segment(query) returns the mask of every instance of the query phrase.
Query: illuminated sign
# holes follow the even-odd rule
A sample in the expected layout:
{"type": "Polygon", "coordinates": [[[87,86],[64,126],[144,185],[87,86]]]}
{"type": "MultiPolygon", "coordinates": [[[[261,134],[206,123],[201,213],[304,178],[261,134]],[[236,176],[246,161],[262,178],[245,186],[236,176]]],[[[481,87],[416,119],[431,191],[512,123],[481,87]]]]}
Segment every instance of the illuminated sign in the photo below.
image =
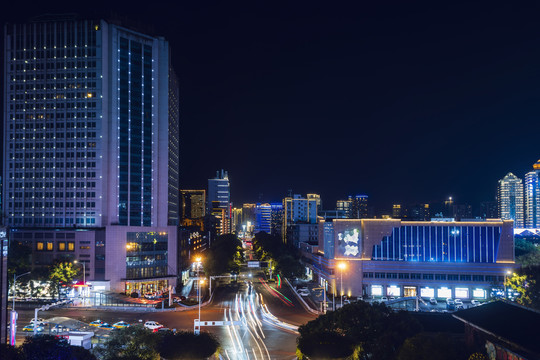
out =
{"type": "Polygon", "coordinates": [[[425,287],[420,289],[420,296],[424,298],[431,298],[435,297],[435,292],[433,288],[425,287]]]}
{"type": "Polygon", "coordinates": [[[452,296],[452,290],[447,288],[448,287],[442,287],[437,290],[437,294],[439,298],[451,298],[452,296]]]}
{"type": "Polygon", "coordinates": [[[349,256],[356,257],[359,253],[359,232],[357,228],[352,230],[345,231],[342,233],[338,233],[339,249],[343,256],[349,256]]]}
{"type": "Polygon", "coordinates": [[[382,286],[380,285],[372,285],[371,288],[371,294],[374,296],[382,296],[382,286]]]}
{"type": "Polygon", "coordinates": [[[486,291],[482,289],[473,289],[473,297],[476,298],[480,298],[485,299],[486,297],[486,291]]]}
{"type": "Polygon", "coordinates": [[[399,287],[392,285],[387,288],[387,295],[390,296],[394,296],[399,297],[401,293],[401,289],[399,287]]]}
{"type": "Polygon", "coordinates": [[[458,298],[468,298],[469,296],[469,289],[467,288],[455,288],[455,297],[458,298]]]}

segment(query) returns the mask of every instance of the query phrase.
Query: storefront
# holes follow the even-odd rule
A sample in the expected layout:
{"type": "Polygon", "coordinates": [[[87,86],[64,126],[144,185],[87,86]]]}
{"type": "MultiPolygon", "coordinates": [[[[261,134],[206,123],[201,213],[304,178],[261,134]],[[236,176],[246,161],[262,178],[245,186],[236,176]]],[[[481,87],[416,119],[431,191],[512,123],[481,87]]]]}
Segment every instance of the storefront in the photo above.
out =
{"type": "Polygon", "coordinates": [[[158,295],[165,292],[169,289],[169,285],[173,285],[175,282],[175,276],[171,276],[169,277],[164,277],[153,279],[127,280],[125,282],[125,293],[127,294],[136,293],[140,295],[138,296],[143,296],[147,294],[158,295]]]}
{"type": "Polygon", "coordinates": [[[403,291],[403,296],[406,297],[416,297],[417,295],[417,290],[415,286],[404,286],[403,291]]]}

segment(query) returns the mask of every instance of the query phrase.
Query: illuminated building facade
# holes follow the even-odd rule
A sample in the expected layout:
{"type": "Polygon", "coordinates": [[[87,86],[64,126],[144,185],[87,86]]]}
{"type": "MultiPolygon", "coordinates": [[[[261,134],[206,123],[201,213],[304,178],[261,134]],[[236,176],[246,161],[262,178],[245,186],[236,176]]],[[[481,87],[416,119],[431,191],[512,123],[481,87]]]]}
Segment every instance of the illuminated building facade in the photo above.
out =
{"type": "Polygon", "coordinates": [[[204,218],[205,214],[206,202],[206,190],[180,190],[181,210],[181,216],[182,220],[187,219],[200,219],[204,218]]]}
{"type": "Polygon", "coordinates": [[[352,201],[350,200],[338,200],[336,203],[336,210],[343,213],[346,218],[350,218],[351,216],[351,206],[352,201]]]}
{"type": "Polygon", "coordinates": [[[304,223],[313,224],[317,223],[317,199],[313,198],[309,199],[300,197],[302,195],[295,194],[294,196],[283,199],[283,218],[282,231],[283,241],[287,243],[287,233],[292,225],[299,222],[304,223]]]}
{"type": "Polygon", "coordinates": [[[360,219],[368,217],[368,195],[356,195],[354,196],[349,196],[349,200],[351,201],[350,218],[353,219],[360,219]]]}
{"type": "Polygon", "coordinates": [[[505,273],[514,268],[514,243],[512,221],[501,220],[468,222],[452,221],[404,221],[392,219],[384,220],[373,219],[355,220],[336,219],[331,221],[319,221],[319,234],[318,253],[312,254],[311,266],[314,273],[318,275],[321,285],[328,284],[334,289],[340,285],[335,282],[343,276],[343,293],[353,296],[367,296],[371,297],[390,296],[400,297],[409,296],[433,297],[437,298],[488,299],[494,292],[501,291],[505,273]],[[344,263],[344,269],[338,269],[338,263],[344,263]]]}
{"type": "Polygon", "coordinates": [[[540,185],[539,181],[540,169],[540,159],[533,166],[533,171],[529,172],[525,175],[525,227],[531,229],[540,228],[540,185]]]}
{"type": "Polygon", "coordinates": [[[499,217],[504,220],[514,220],[514,228],[524,228],[523,189],[522,180],[517,177],[512,173],[508,173],[503,179],[499,180],[497,196],[498,204],[499,217]]]}
{"type": "Polygon", "coordinates": [[[223,170],[216,172],[216,177],[212,179],[208,179],[208,209],[209,213],[218,216],[220,220],[220,230],[222,234],[230,233],[231,227],[230,221],[231,215],[230,192],[230,185],[228,176],[228,172],[223,170]],[[223,213],[219,210],[223,210],[223,213]]]}
{"type": "Polygon", "coordinates": [[[77,258],[86,264],[87,280],[106,282],[112,290],[129,291],[126,284],[135,282],[146,289],[155,290],[164,282],[175,282],[175,270],[166,270],[160,265],[153,270],[133,273],[129,268],[133,262],[146,260],[167,261],[166,269],[175,269],[176,258],[168,258],[167,253],[176,253],[176,227],[179,223],[178,186],[178,146],[179,134],[178,83],[170,62],[169,44],[165,39],[146,35],[102,20],[78,20],[73,16],[47,17],[25,24],[7,24],[5,28],[4,147],[3,199],[8,224],[20,241],[33,244],[33,251],[60,251],[71,242],[59,236],[74,236],[75,255],[90,246],[94,252],[105,250],[95,263],[89,258],[77,258]],[[160,256],[128,254],[127,247],[133,234],[146,239],[160,233],[160,256]],[[52,234],[52,250],[38,250],[39,239],[52,234]],[[167,248],[163,250],[162,235],[167,237],[167,248]],[[103,261],[104,267],[98,267],[97,261],[103,261]]]}

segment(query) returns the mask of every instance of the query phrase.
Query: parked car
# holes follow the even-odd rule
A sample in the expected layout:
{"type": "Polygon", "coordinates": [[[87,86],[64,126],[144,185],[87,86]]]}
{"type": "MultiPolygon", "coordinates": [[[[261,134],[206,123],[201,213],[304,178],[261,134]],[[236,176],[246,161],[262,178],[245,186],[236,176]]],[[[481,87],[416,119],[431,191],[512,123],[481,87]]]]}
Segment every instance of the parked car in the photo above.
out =
{"type": "Polygon", "coordinates": [[[301,296],[309,296],[310,294],[308,290],[299,290],[298,293],[301,296]]]}
{"type": "Polygon", "coordinates": [[[158,331],[156,330],[163,327],[165,327],[157,322],[153,321],[147,321],[146,323],[145,321],[144,327],[148,329],[158,331]]]}
{"type": "Polygon", "coordinates": [[[383,296],[382,298],[381,296],[381,301],[383,302],[387,302],[388,301],[388,297],[387,296],[383,296]]]}
{"type": "Polygon", "coordinates": [[[164,327],[158,329],[156,329],[158,330],[153,332],[164,333],[170,332],[174,333],[173,329],[168,328],[164,327]]]}
{"type": "Polygon", "coordinates": [[[389,298],[389,300],[395,300],[396,298],[392,296],[392,297],[389,298]]]}
{"type": "Polygon", "coordinates": [[[449,305],[453,305],[451,306],[455,305],[455,303],[453,299],[449,298],[446,299],[446,304],[449,305]]]}
{"type": "Polygon", "coordinates": [[[477,300],[471,300],[471,305],[476,306],[480,305],[480,302],[477,300]]]}
{"type": "Polygon", "coordinates": [[[88,324],[91,326],[93,326],[98,327],[104,323],[104,322],[98,319],[98,320],[93,321],[88,324]]]}
{"type": "Polygon", "coordinates": [[[432,298],[429,299],[429,303],[433,305],[437,305],[438,303],[436,299],[432,297],[432,298]]]}
{"type": "MultiPolygon", "coordinates": [[[[23,327],[22,331],[29,332],[34,332],[34,325],[32,324],[30,324],[23,327]]],[[[42,332],[44,329],[44,327],[39,325],[35,327],[37,332],[42,332]]]]}
{"type": "Polygon", "coordinates": [[[114,326],[107,323],[104,323],[102,324],[97,328],[102,329],[110,330],[114,329],[114,326]]]}
{"type": "Polygon", "coordinates": [[[454,301],[455,305],[463,305],[463,303],[461,299],[455,299],[454,301]]]}
{"type": "Polygon", "coordinates": [[[113,327],[116,328],[125,328],[130,326],[130,324],[126,322],[122,321],[118,322],[117,322],[113,324],[113,327]]]}

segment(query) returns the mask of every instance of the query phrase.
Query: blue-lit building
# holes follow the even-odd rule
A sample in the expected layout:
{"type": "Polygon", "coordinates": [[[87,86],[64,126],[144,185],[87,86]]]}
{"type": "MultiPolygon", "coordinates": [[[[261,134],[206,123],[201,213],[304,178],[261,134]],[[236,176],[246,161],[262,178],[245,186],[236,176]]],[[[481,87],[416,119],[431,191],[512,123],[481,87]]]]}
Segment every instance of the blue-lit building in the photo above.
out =
{"type": "Polygon", "coordinates": [[[23,24],[6,24],[4,42],[4,134],[3,201],[6,223],[12,230],[12,239],[33,245],[33,267],[48,266],[57,256],[85,263],[87,280],[116,291],[139,292],[156,291],[176,284],[177,227],[179,222],[178,199],[179,116],[178,83],[171,62],[168,42],[164,39],[104,21],[79,19],[71,15],[59,16],[44,16],[23,24]]]}
{"type": "Polygon", "coordinates": [[[257,203],[255,210],[255,228],[254,232],[257,233],[263,231],[269,234],[275,234],[279,235],[281,229],[275,223],[275,219],[277,218],[281,219],[283,211],[283,205],[280,203],[257,203]]]}
{"type": "Polygon", "coordinates": [[[392,219],[383,220],[375,219],[349,220],[339,219],[319,222],[319,245],[317,251],[307,255],[311,270],[319,279],[321,285],[328,286],[328,290],[352,296],[367,296],[371,297],[392,296],[398,297],[409,296],[433,297],[437,298],[486,299],[494,292],[502,290],[505,274],[515,268],[514,253],[513,222],[500,220],[478,221],[455,221],[449,218],[438,221],[408,222],[392,219]],[[344,289],[339,289],[342,281],[344,289]]]}

